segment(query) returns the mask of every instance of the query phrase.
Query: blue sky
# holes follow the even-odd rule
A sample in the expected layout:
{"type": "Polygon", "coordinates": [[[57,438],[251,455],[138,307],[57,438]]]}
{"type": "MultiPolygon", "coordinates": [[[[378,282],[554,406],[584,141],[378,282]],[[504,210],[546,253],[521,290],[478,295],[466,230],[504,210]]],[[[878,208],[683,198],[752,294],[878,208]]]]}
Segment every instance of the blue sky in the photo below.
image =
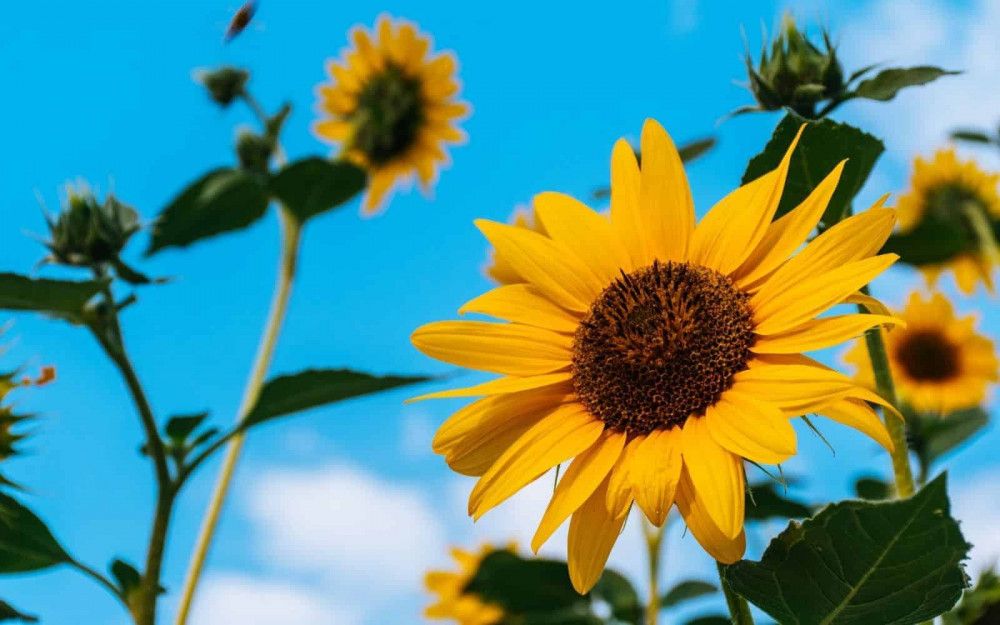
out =
{"type": "MultiPolygon", "coordinates": [[[[263,0],[255,25],[228,47],[220,39],[237,1],[19,3],[5,7],[0,27],[0,71],[9,95],[0,101],[5,147],[0,176],[4,223],[0,268],[29,273],[44,251],[30,235],[45,232],[38,197],[54,210],[64,182],[82,177],[153,217],[177,191],[207,168],[230,163],[234,126],[252,122],[244,109],[217,110],[191,80],[191,70],[225,62],[253,68],[252,90],[267,107],[293,103],[284,143],[292,157],[327,152],[310,133],[316,84],[324,79],[324,61],[339,54],[351,25],[372,23],[381,11],[412,19],[460,58],[464,98],[473,105],[468,144],[457,149],[431,200],[417,193],[396,195],[384,216],[363,221],[355,205],[312,222],[305,236],[301,270],[272,372],[291,372],[310,366],[348,366],[375,372],[445,373],[450,370],[411,349],[407,336],[420,323],[454,316],[457,306],[488,286],[480,271],[486,247],[471,223],[476,216],[502,219],[540,190],[558,190],[584,198],[606,179],[611,143],[620,136],[637,137],[644,117],[658,117],[679,143],[715,132],[721,145],[688,172],[701,211],[738,183],[746,160],[761,148],[778,118],[767,114],[718,122],[725,113],[749,100],[741,87],[742,27],[756,50],[761,23],[772,26],[786,7],[838,31],[848,68],[883,60],[905,64],[938,63],[968,73],[884,104],[851,103],[842,116],[885,138],[889,149],[864,192],[865,199],[903,190],[912,154],[936,148],[955,124],[994,124],[1000,105],[1000,50],[995,38],[1000,10],[986,0],[963,2],[732,3],[664,0],[568,9],[547,3],[308,2],[263,0]]],[[[319,409],[252,434],[196,607],[196,625],[348,625],[420,622],[420,571],[445,561],[446,544],[530,537],[549,484],[540,484],[475,527],[461,513],[469,482],[452,474],[428,449],[431,435],[455,404],[402,405],[406,391],[319,409]]],[[[120,381],[84,331],[31,316],[16,316],[4,365],[53,363],[59,368],[59,383],[20,395],[24,408],[40,414],[25,456],[5,470],[32,490],[27,500],[78,558],[102,569],[114,556],[141,561],[151,506],[150,473],[136,451],[141,434],[120,381]]],[[[220,425],[232,419],[268,304],[277,256],[277,222],[271,215],[247,230],[181,252],[164,252],[141,268],[176,280],[139,291],[140,303],[124,314],[126,340],[160,415],[209,409],[220,425]]],[[[98,588],[68,570],[0,580],[0,597],[41,615],[48,625],[125,623],[125,614],[98,588]]],[[[854,475],[887,472],[888,461],[861,435],[824,423],[837,455],[803,431],[800,456],[786,468],[804,479],[803,497],[818,501],[845,496],[854,475]]],[[[982,564],[1000,548],[988,516],[1000,495],[999,433],[993,428],[950,461],[954,497],[982,564]]],[[[169,622],[194,537],[217,470],[214,462],[191,484],[179,503],[165,573],[164,622],[169,622]]],[[[675,527],[669,546],[667,579],[711,574],[711,564],[675,527]]],[[[921,281],[900,268],[874,286],[892,304],[921,281]]],[[[960,300],[961,311],[983,310],[982,326],[995,337],[1000,329],[995,301],[981,295],[960,300]]],[[[612,558],[625,571],[643,570],[633,523],[612,558]]],[[[775,527],[760,528],[750,548],[759,550],[775,527]]],[[[137,261],[145,241],[137,241],[128,252],[137,261]]],[[[994,155],[976,154],[995,168],[994,155]]]]}

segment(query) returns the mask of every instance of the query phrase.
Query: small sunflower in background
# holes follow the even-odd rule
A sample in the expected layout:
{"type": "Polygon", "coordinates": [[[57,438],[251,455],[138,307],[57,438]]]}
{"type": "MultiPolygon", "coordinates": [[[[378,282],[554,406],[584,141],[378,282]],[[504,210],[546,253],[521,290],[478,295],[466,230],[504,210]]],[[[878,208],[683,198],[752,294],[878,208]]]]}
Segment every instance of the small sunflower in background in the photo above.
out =
{"type": "MultiPolygon", "coordinates": [[[[907,234],[927,219],[947,223],[960,222],[964,230],[970,230],[969,239],[974,241],[982,236],[974,231],[977,226],[973,219],[988,224],[1000,220],[1000,193],[998,189],[1000,173],[988,173],[972,161],[960,161],[952,148],[937,151],[932,160],[916,157],[909,190],[897,202],[900,231],[907,234]]],[[[971,251],[962,252],[944,264],[925,265],[921,267],[929,286],[933,286],[942,272],[950,270],[954,275],[957,286],[966,294],[972,294],[981,281],[991,292],[993,288],[992,272],[997,262],[995,242],[992,233],[983,233],[991,240],[984,246],[981,240],[971,251]]]]}
{"type": "Polygon", "coordinates": [[[332,82],[318,87],[321,111],[330,117],[317,122],[313,129],[320,138],[340,145],[346,157],[369,171],[371,177],[362,210],[367,214],[377,212],[386,196],[398,183],[411,181],[416,176],[426,194],[434,183],[439,165],[450,162],[445,146],[465,141],[465,134],[455,124],[469,112],[468,104],[456,100],[460,87],[457,78],[457,61],[452,53],[431,54],[431,38],[420,33],[412,23],[383,16],[378,19],[374,33],[357,26],[352,32],[354,47],[345,51],[341,60],[328,64],[332,82]]]}
{"type": "MultiPolygon", "coordinates": [[[[430,571],[425,576],[425,585],[428,591],[435,596],[435,601],[425,609],[425,617],[436,620],[451,620],[459,625],[493,625],[499,623],[504,617],[504,611],[498,606],[484,602],[477,594],[466,592],[466,588],[478,572],[480,564],[485,557],[495,552],[497,548],[489,544],[484,544],[477,552],[469,551],[456,547],[450,551],[458,567],[457,571],[430,571]]],[[[506,550],[513,551],[513,546],[509,545],[506,550]]]]}
{"type": "MultiPolygon", "coordinates": [[[[489,278],[502,285],[522,282],[521,278],[513,267],[501,256],[490,250],[484,271],[489,278]]],[[[546,235],[544,227],[536,217],[533,208],[529,206],[517,206],[510,219],[510,223],[516,227],[522,228],[546,235]]]]}
{"type": "MultiPolygon", "coordinates": [[[[915,292],[910,295],[906,306],[898,315],[907,325],[884,333],[891,368],[899,397],[916,411],[923,413],[948,414],[955,411],[980,405],[985,399],[990,384],[998,381],[998,362],[992,341],[976,332],[974,316],[957,317],[949,300],[937,292],[927,298],[915,292]]],[[[874,389],[874,379],[868,354],[863,341],[858,341],[845,356],[846,360],[857,368],[857,380],[874,389]]]]}
{"type": "Polygon", "coordinates": [[[425,354],[452,364],[500,374],[501,378],[472,387],[434,393],[423,397],[481,397],[446,420],[432,443],[455,471],[480,477],[469,499],[469,512],[475,520],[557,465],[569,461],[531,544],[535,552],[569,518],[568,570],[575,589],[584,594],[597,582],[634,502],[659,527],[675,503],[694,537],[717,560],[730,564],[744,555],[745,460],[766,464],[783,463],[798,450],[791,418],[816,412],[866,433],[889,450],[893,445],[872,404],[890,407],[872,391],[802,354],[848,341],[872,327],[897,323],[892,316],[871,314],[819,315],[843,302],[860,300],[859,290],[897,260],[894,254],[877,255],[895,225],[895,212],[879,204],[828,229],[805,246],[841,178],[841,162],[799,206],[773,223],[797,137],[777,169],[727,195],[698,223],[682,162],[672,140],[659,123],[648,119],[641,134],[642,168],[628,143],[620,139],[612,152],[610,216],[604,215],[561,193],[543,193],[534,198],[535,215],[545,232],[480,219],[476,224],[518,278],[468,302],[460,311],[487,315],[504,321],[447,321],[427,324],[413,332],[412,341],[425,354]]]}

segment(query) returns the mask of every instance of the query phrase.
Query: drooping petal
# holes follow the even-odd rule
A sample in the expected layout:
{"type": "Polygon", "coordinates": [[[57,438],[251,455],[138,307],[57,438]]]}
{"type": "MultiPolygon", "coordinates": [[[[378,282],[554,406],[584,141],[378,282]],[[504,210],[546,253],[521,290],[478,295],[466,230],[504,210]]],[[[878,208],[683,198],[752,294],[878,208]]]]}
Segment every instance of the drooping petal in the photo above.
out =
{"type": "Polygon", "coordinates": [[[519,324],[479,322],[475,321],[443,321],[427,324],[415,330],[410,339],[414,346],[428,356],[456,365],[474,369],[518,376],[528,376],[550,373],[570,366],[572,337],[539,328],[519,324]]]}
{"type": "Polygon", "coordinates": [[[613,146],[611,168],[611,214],[612,224],[629,253],[632,260],[632,266],[642,266],[650,255],[647,251],[649,247],[646,243],[640,208],[640,170],[632,147],[623,139],[619,139],[613,146]]]}
{"type": "Polygon", "coordinates": [[[553,467],[583,452],[596,442],[603,430],[603,423],[593,417],[579,404],[572,403],[562,405],[537,423],[511,445],[479,480],[470,495],[468,512],[477,520],[484,514],[553,467]]]}
{"type": "Polygon", "coordinates": [[[533,376],[518,377],[514,376],[504,377],[473,386],[434,392],[426,394],[407,400],[406,404],[422,400],[466,397],[481,397],[511,393],[532,389],[553,386],[565,386],[564,392],[569,393],[572,389],[572,384],[564,384],[572,380],[572,372],[565,371],[555,373],[533,376]]]}
{"type": "Polygon", "coordinates": [[[797,441],[795,432],[788,418],[774,405],[751,396],[730,390],[724,394],[717,403],[707,409],[704,419],[715,442],[734,454],[761,464],[780,464],[796,453],[797,441]]]}
{"type": "Polygon", "coordinates": [[[617,515],[610,513],[605,505],[607,484],[606,479],[573,515],[570,524],[568,542],[568,564],[570,579],[576,591],[584,595],[595,585],[603,572],[606,562],[628,516],[628,509],[617,515]]]}
{"type": "Polygon", "coordinates": [[[725,564],[731,564],[741,559],[746,549],[745,533],[741,530],[736,537],[732,538],[725,535],[714,522],[706,510],[702,496],[693,485],[687,471],[683,471],[678,489],[676,501],[679,510],[688,528],[701,546],[714,558],[718,561],[725,564]]]}
{"type": "Polygon", "coordinates": [[[888,316],[893,314],[888,307],[884,305],[881,301],[871,296],[861,292],[850,294],[844,301],[844,303],[853,303],[864,307],[869,312],[873,314],[884,315],[888,316]]]}
{"type": "Polygon", "coordinates": [[[840,344],[858,337],[871,328],[882,325],[887,326],[905,324],[899,317],[865,314],[851,314],[810,320],[796,327],[769,336],[759,336],[751,349],[757,353],[798,353],[816,350],[840,344]]]}
{"type": "Polygon", "coordinates": [[[753,366],[734,375],[731,390],[754,397],[766,398],[766,401],[777,406],[788,416],[794,416],[814,412],[819,408],[831,402],[849,395],[857,386],[854,382],[844,375],[828,369],[801,364],[768,364],[760,366],[753,366]]]}
{"type": "Polygon", "coordinates": [[[538,549],[545,543],[564,521],[582,505],[604,481],[621,454],[626,442],[626,435],[606,430],[600,440],[587,450],[574,459],[558,484],[531,543],[532,550],[537,553],[538,549]]]}
{"type": "Polygon", "coordinates": [[[792,154],[804,129],[803,125],[790,145],[784,157],[776,169],[728,194],[711,209],[696,227],[693,235],[689,256],[692,261],[728,275],[738,268],[763,238],[771,223],[780,201],[792,154]]]}
{"type": "Polygon", "coordinates": [[[682,435],[679,427],[668,430],[656,430],[650,433],[638,447],[633,460],[634,482],[633,488],[635,500],[646,515],[650,522],[657,526],[662,526],[674,502],[675,495],[683,464],[681,451],[682,445],[682,435]]]}
{"type": "Polygon", "coordinates": [[[640,203],[645,232],[652,252],[660,260],[686,260],[688,244],[694,229],[695,218],[694,205],[682,161],[674,143],[663,127],[654,119],[646,119],[642,130],[641,143],[640,203]]]}
{"type": "Polygon", "coordinates": [[[893,453],[894,445],[884,423],[867,403],[861,400],[848,398],[823,406],[818,412],[823,415],[842,424],[855,429],[867,435],[878,443],[889,452],[893,453]]]}
{"type": "Polygon", "coordinates": [[[622,268],[630,266],[629,255],[608,219],[577,200],[567,195],[553,192],[547,192],[536,195],[533,202],[537,216],[553,240],[563,243],[569,248],[606,284],[618,278],[622,268]]]}
{"type": "Polygon", "coordinates": [[[481,219],[474,222],[494,247],[496,254],[500,256],[525,280],[534,285],[554,302],[570,310],[587,311],[591,303],[604,287],[603,282],[565,245],[535,232],[526,229],[481,219]]]}
{"type": "Polygon", "coordinates": [[[573,333],[579,324],[579,315],[563,309],[544,296],[536,287],[526,284],[511,284],[495,288],[469,301],[459,309],[459,314],[474,313],[481,313],[511,322],[523,324],[565,333],[573,333]]]}
{"type": "Polygon", "coordinates": [[[706,419],[692,416],[687,420],[683,427],[682,450],[684,464],[698,498],[704,505],[706,513],[726,537],[735,538],[742,532],[745,510],[745,483],[742,460],[716,442],[711,435],[706,419]]]}

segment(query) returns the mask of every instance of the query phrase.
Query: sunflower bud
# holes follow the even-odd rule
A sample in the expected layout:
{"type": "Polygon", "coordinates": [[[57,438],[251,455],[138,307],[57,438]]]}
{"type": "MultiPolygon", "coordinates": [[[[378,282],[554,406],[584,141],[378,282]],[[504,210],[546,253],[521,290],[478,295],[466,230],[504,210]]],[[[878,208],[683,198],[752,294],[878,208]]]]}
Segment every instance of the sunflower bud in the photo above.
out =
{"type": "Polygon", "coordinates": [[[256,173],[266,173],[268,169],[268,164],[275,148],[275,142],[271,137],[263,136],[246,129],[241,129],[238,134],[235,148],[241,167],[248,171],[256,173]]]}
{"type": "Polygon", "coordinates": [[[223,107],[227,107],[237,98],[243,94],[250,75],[246,70],[228,66],[224,66],[214,70],[201,70],[195,74],[195,79],[205,86],[212,100],[223,107]]]}
{"type": "Polygon", "coordinates": [[[103,204],[99,204],[92,192],[82,184],[79,188],[69,187],[67,202],[61,213],[54,219],[49,219],[50,240],[45,244],[51,252],[51,260],[60,264],[73,266],[92,267],[108,263],[117,264],[119,255],[132,235],[140,229],[138,213],[131,207],[119,201],[112,195],[108,195],[103,204]]]}
{"type": "Polygon", "coordinates": [[[762,51],[758,67],[754,69],[751,56],[747,53],[746,60],[750,88],[761,110],[776,110],[787,106],[804,117],[814,117],[816,106],[819,102],[837,98],[845,89],[843,70],[827,32],[823,32],[823,51],[811,42],[797,27],[793,18],[787,14],[783,20],[781,31],[772,43],[770,55],[765,47],[762,51]]]}

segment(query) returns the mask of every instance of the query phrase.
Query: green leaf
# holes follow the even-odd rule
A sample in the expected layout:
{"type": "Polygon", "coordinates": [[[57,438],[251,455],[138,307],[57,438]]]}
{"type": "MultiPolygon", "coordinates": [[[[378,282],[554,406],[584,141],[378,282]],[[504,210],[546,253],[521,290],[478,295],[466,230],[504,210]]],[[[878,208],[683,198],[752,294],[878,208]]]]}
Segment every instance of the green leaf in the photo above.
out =
{"type": "Polygon", "coordinates": [[[955,521],[950,517],[945,475],[940,476],[908,500],[884,502],[849,501],[832,504],[800,525],[793,521],[767,548],[760,562],[742,561],[724,568],[724,577],[733,589],[781,623],[791,625],[912,625],[933,618],[954,606],[967,582],[962,563],[970,550],[955,521]]]}
{"type": "Polygon", "coordinates": [[[16,609],[7,602],[0,600],[0,622],[11,621],[17,621],[27,623],[34,623],[38,622],[38,618],[34,616],[23,613],[16,609]]]}
{"type": "Polygon", "coordinates": [[[949,219],[932,211],[925,213],[918,225],[912,230],[905,233],[898,232],[891,235],[882,249],[881,253],[894,253],[899,255],[901,262],[915,266],[941,264],[962,253],[978,250],[979,244],[973,231],[965,225],[962,219],[949,219]]]}
{"type": "Polygon", "coordinates": [[[876,477],[865,476],[855,480],[854,489],[857,496],[863,499],[872,501],[885,500],[889,498],[893,491],[893,487],[888,483],[876,477]]]}
{"type": "Polygon", "coordinates": [[[151,241],[145,256],[150,256],[167,247],[185,247],[193,243],[219,234],[244,228],[255,222],[265,214],[269,199],[260,176],[238,169],[222,168],[210,172],[189,186],[162,211],[153,227],[151,241]]]}
{"type": "Polygon", "coordinates": [[[871,78],[862,81],[852,95],[873,100],[886,101],[893,99],[902,88],[924,85],[933,81],[943,76],[960,74],[960,72],[944,70],[940,68],[931,66],[918,66],[909,68],[895,68],[883,70],[871,78]]]}
{"type": "Polygon", "coordinates": [[[42,279],[35,279],[12,273],[0,273],[0,309],[23,311],[34,311],[65,319],[74,323],[83,323],[86,304],[106,286],[106,281],[73,281],[42,279]]]}
{"type": "Polygon", "coordinates": [[[838,185],[823,216],[823,223],[829,225],[840,219],[847,207],[863,186],[885,147],[879,139],[854,127],[827,119],[809,121],[793,113],[788,113],[777,126],[764,150],[750,161],[743,175],[742,183],[746,184],[773,170],[778,166],[802,124],[808,124],[792,157],[788,175],[776,216],[780,217],[794,208],[811,193],[841,160],[848,159],[838,185]]]}
{"type": "Polygon", "coordinates": [[[365,188],[367,178],[364,170],[346,161],[332,161],[317,157],[311,157],[291,163],[275,175],[270,183],[270,188],[273,193],[298,219],[301,224],[312,217],[342,205],[354,197],[365,188]]]}
{"type": "Polygon", "coordinates": [[[959,129],[954,131],[950,135],[952,139],[962,141],[984,144],[992,143],[995,140],[984,132],[973,129],[959,129]]]}
{"type": "Polygon", "coordinates": [[[241,425],[248,427],[281,416],[323,405],[429,380],[427,376],[377,376],[345,369],[310,369],[299,373],[275,378],[265,384],[256,403],[241,425]]]}
{"type": "Polygon", "coordinates": [[[70,562],[71,558],[59,544],[45,525],[38,517],[10,496],[0,493],[0,573],[16,573],[40,570],[60,564],[70,562]]]}
{"type": "Polygon", "coordinates": [[[134,591],[141,588],[142,582],[142,577],[140,572],[132,565],[120,559],[115,559],[110,566],[110,571],[127,602],[134,591]]]}
{"type": "Polygon", "coordinates": [[[684,580],[673,586],[663,597],[660,604],[664,608],[669,608],[685,602],[718,592],[718,589],[714,584],[698,580],[684,580]]]}
{"type": "Polygon", "coordinates": [[[483,558],[475,574],[465,587],[464,592],[476,594],[484,601],[498,605],[508,614],[519,615],[530,613],[548,613],[562,611],[589,604],[589,597],[580,595],[573,589],[565,562],[540,559],[525,559],[507,550],[497,550],[483,558]]]}
{"type": "Polygon", "coordinates": [[[954,412],[948,415],[928,414],[919,414],[906,409],[905,413],[910,447],[919,457],[924,466],[928,467],[942,456],[969,440],[982,430],[989,422],[989,415],[980,406],[954,412]]]}
{"type": "Polygon", "coordinates": [[[685,625],[732,625],[732,621],[729,617],[721,615],[711,615],[696,618],[687,622],[685,625]]]}
{"type": "Polygon", "coordinates": [[[644,617],[644,607],[636,590],[629,580],[619,573],[607,568],[591,592],[592,597],[599,597],[609,605],[611,609],[612,616],[619,621],[636,625],[641,625],[644,617]]]}
{"type": "Polygon", "coordinates": [[[796,500],[789,498],[778,490],[778,486],[772,482],[762,482],[750,486],[750,490],[747,494],[746,507],[746,519],[751,520],[766,520],[774,518],[788,519],[793,518],[803,518],[809,516],[812,511],[810,507],[796,500]]]}
{"type": "Polygon", "coordinates": [[[682,162],[687,163],[692,161],[702,156],[715,147],[717,143],[717,139],[712,136],[695,140],[678,147],[678,152],[682,162]]]}
{"type": "Polygon", "coordinates": [[[178,443],[184,442],[199,425],[206,419],[209,414],[208,412],[193,413],[195,414],[173,416],[168,421],[165,428],[165,432],[167,437],[178,443]]]}

